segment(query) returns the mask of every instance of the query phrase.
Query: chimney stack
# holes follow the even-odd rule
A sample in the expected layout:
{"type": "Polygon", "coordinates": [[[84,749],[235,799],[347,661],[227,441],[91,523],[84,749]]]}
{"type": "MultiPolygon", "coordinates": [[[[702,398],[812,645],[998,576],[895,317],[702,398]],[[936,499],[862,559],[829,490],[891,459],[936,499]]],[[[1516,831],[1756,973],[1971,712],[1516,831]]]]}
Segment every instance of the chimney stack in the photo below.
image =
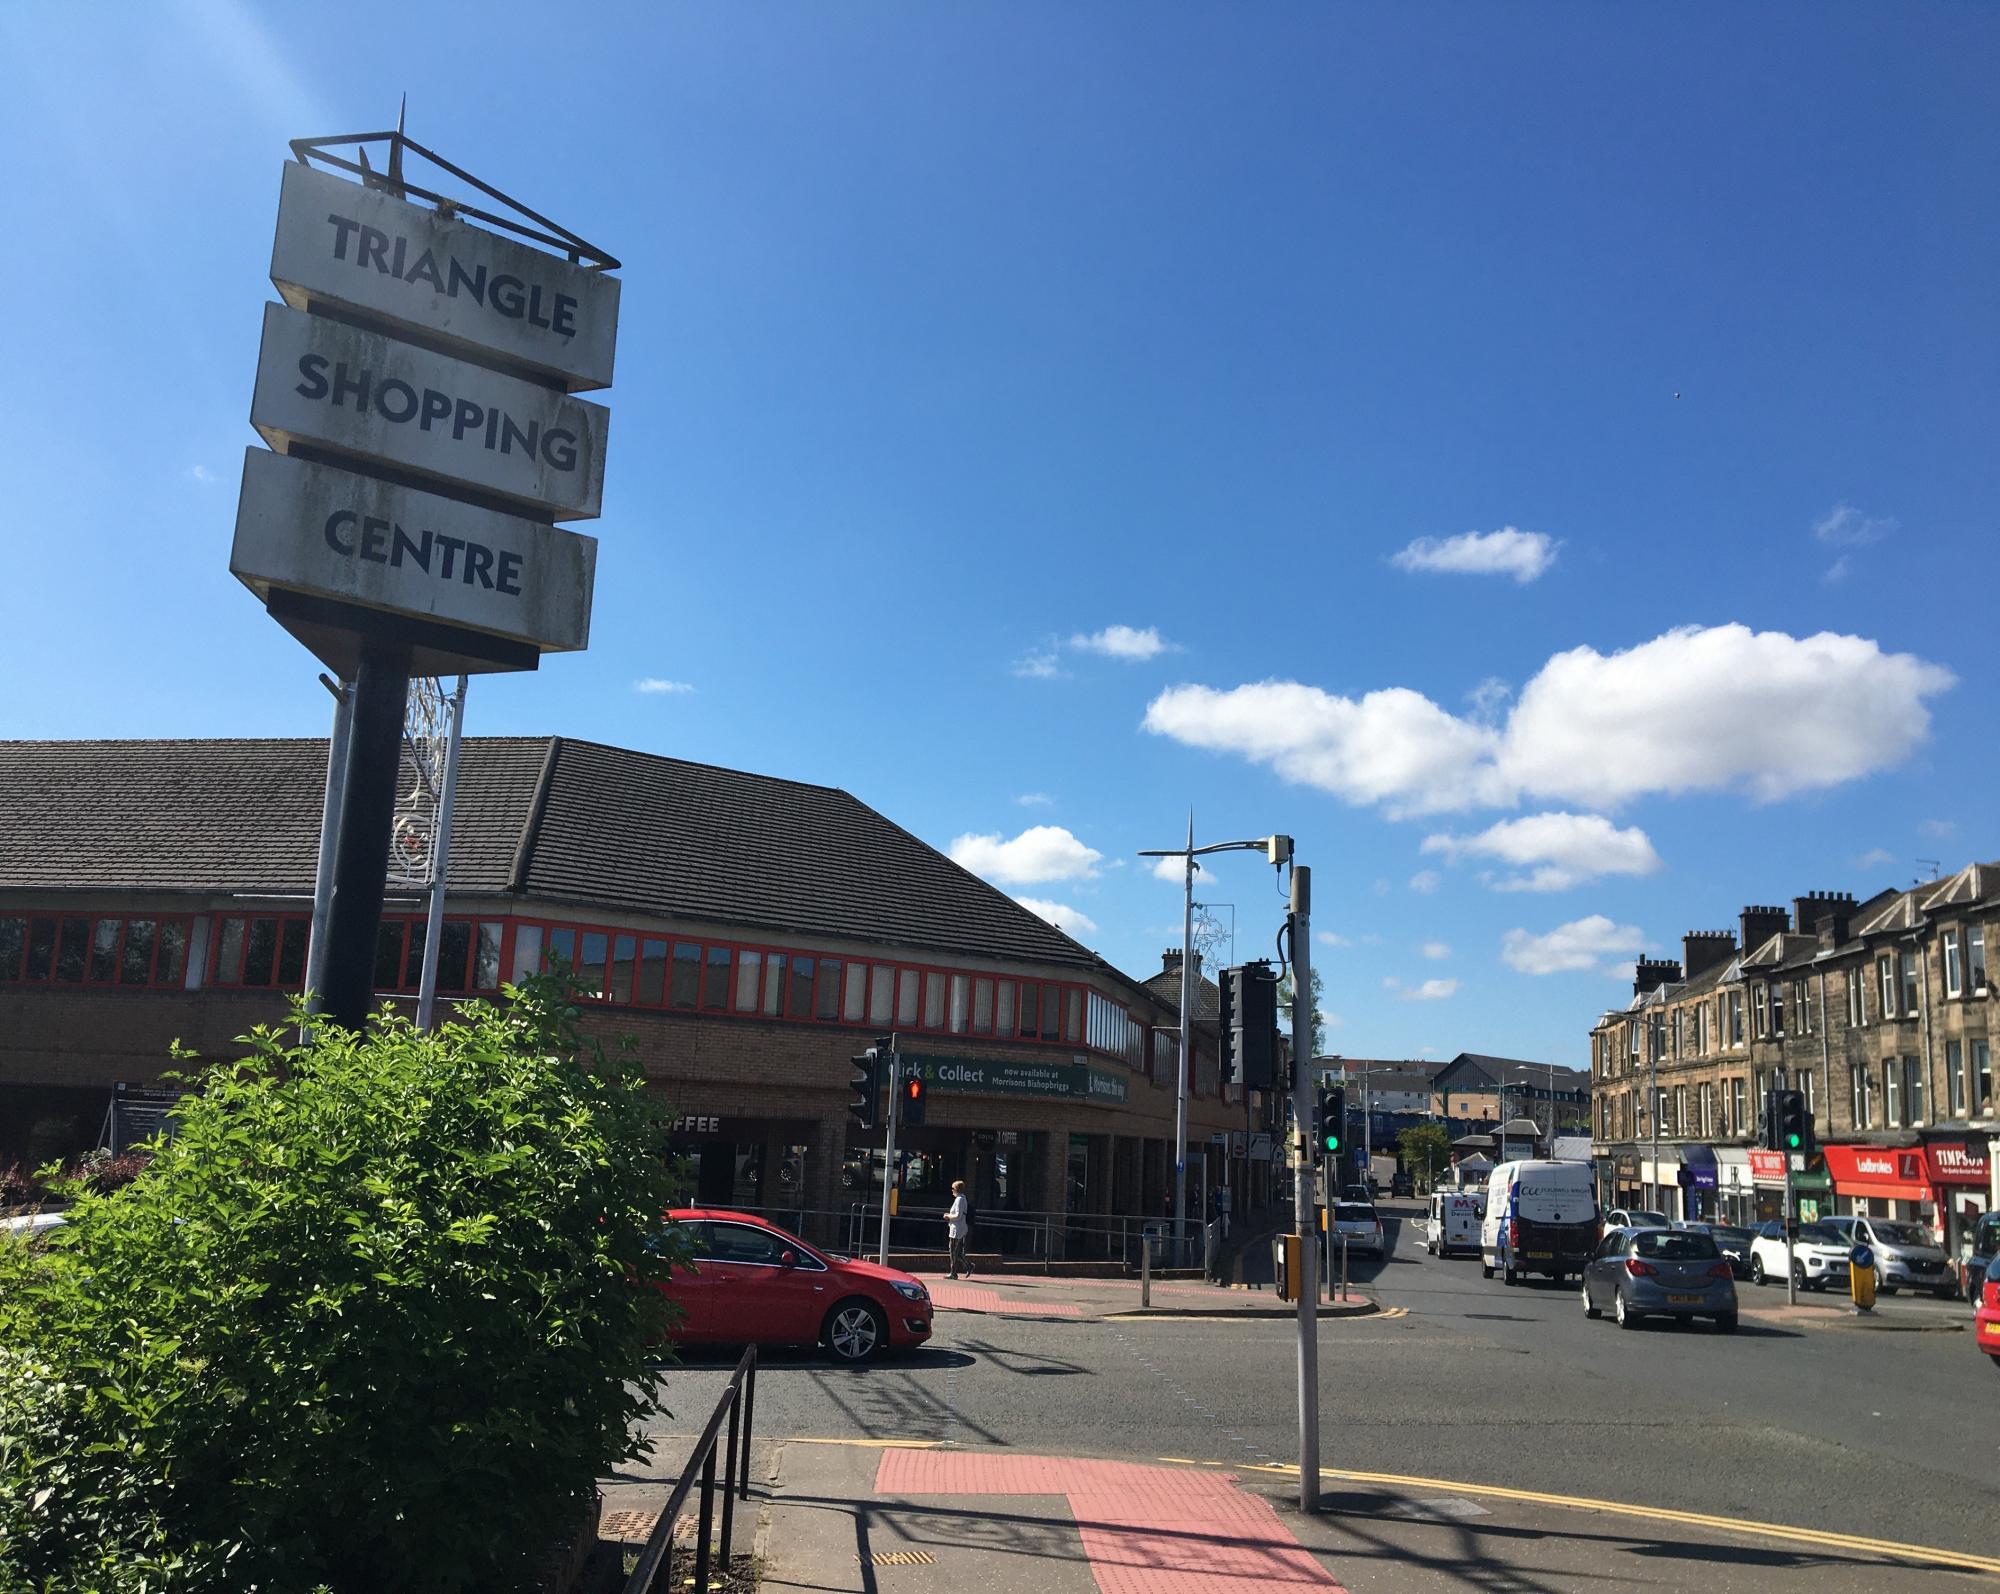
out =
{"type": "Polygon", "coordinates": [[[1741,946],[1745,955],[1752,954],[1773,936],[1784,933],[1790,928],[1791,918],[1783,907],[1768,906],[1745,906],[1740,915],[1741,946]]]}
{"type": "MultiPolygon", "coordinates": [[[[1163,973],[1180,974],[1183,957],[1181,948],[1171,948],[1163,950],[1163,973]]],[[[1196,979],[1201,977],[1201,956],[1198,950],[1195,954],[1193,971],[1196,979]]]]}
{"type": "Polygon", "coordinates": [[[1851,893],[1814,890],[1806,896],[1793,898],[1793,927],[1797,933],[1820,937],[1824,945],[1837,945],[1846,940],[1848,922],[1857,905],[1851,893]],[[1828,941],[1826,932],[1830,929],[1833,937],[1828,941]]]}
{"type": "Polygon", "coordinates": [[[1681,979],[1681,964],[1674,960],[1661,959],[1657,960],[1641,957],[1635,963],[1634,996],[1644,995],[1664,984],[1673,983],[1681,979]]]}
{"type": "Polygon", "coordinates": [[[1728,961],[1736,953],[1736,938],[1733,932],[1718,930],[1686,933],[1683,938],[1683,965],[1686,979],[1691,980],[1711,968],[1728,961]]]}

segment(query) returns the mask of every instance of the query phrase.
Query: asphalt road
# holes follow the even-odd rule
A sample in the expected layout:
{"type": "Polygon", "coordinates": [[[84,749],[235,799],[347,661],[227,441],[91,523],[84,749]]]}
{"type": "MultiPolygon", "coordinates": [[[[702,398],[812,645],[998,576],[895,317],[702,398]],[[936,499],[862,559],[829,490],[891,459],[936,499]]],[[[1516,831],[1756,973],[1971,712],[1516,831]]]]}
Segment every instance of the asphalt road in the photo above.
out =
{"type": "MultiPolygon", "coordinates": [[[[1745,1318],[1736,1335],[1663,1325],[1622,1332],[1607,1320],[1586,1321],[1574,1288],[1484,1281],[1476,1259],[1433,1260],[1424,1253],[1414,1206],[1385,1207],[1392,1254],[1355,1267],[1355,1278],[1405,1315],[1327,1322],[1320,1326],[1323,1466],[1589,1497],[2000,1556],[2000,1370],[1973,1348],[1965,1305],[1898,1297],[1878,1317],[1903,1329],[1853,1327],[1834,1313],[1784,1314],[1784,1290],[1740,1286],[1745,1318]]],[[[759,1436],[918,1440],[1143,1461],[1169,1458],[1246,1468],[1295,1462],[1294,1326],[1281,1320],[1062,1321],[941,1313],[935,1342],[920,1353],[859,1369],[840,1369],[809,1353],[772,1353],[759,1383],[759,1436]]],[[[669,1373],[667,1398],[679,1413],[705,1413],[734,1358],[717,1355],[669,1373]]]]}

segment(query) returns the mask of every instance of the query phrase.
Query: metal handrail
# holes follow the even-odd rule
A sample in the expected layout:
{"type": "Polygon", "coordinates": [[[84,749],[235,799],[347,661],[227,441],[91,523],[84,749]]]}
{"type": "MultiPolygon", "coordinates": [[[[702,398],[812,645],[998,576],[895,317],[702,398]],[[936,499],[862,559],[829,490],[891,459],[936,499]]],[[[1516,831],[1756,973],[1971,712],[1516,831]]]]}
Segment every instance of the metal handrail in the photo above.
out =
{"type": "Polygon", "coordinates": [[[724,1417],[728,1419],[727,1453],[722,1498],[720,1553],[725,1572],[730,1566],[735,1499],[748,1499],[749,1454],[754,1411],[757,1350],[753,1344],[745,1351],[707,1423],[624,1588],[624,1594],[653,1594],[654,1589],[667,1586],[675,1526],[695,1481],[695,1469],[699,1464],[701,1493],[693,1585],[698,1591],[709,1588],[717,1443],[724,1417]]]}

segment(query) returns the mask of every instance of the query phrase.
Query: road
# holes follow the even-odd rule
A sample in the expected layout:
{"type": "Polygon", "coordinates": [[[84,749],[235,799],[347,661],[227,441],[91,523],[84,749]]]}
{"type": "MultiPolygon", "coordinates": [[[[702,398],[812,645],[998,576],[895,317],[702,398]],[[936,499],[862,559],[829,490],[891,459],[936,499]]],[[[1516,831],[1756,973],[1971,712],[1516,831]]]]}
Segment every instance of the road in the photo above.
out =
{"type": "MultiPolygon", "coordinates": [[[[1995,1556],[2000,1506],[2000,1435],[1991,1419],[2000,1373],[1972,1348],[1964,1304],[1896,1298],[1871,1330],[1826,1310],[1786,1311],[1783,1291],[1742,1285],[1743,1323],[1736,1335],[1662,1325],[1630,1331],[1584,1317],[1575,1289],[1485,1281],[1474,1258],[1441,1261],[1425,1255],[1414,1205],[1384,1206],[1391,1255],[1355,1266],[1356,1280],[1401,1314],[1321,1325],[1322,1462],[1327,1469],[1598,1499],[1995,1556]]],[[[757,1427],[764,1436],[922,1441],[1129,1460],[1174,1459],[1252,1469],[1296,1461],[1293,1326],[1282,1321],[1031,1319],[946,1312],[925,1352],[862,1369],[838,1369],[807,1353],[774,1353],[760,1382],[757,1427]]],[[[1442,1485],[1362,1488],[1358,1513],[1372,1520],[1420,1497],[1541,1540],[1543,1504],[1453,1492],[1442,1485]]],[[[681,1412],[706,1411],[731,1359],[718,1356],[671,1373],[669,1401],[681,1412]]],[[[1616,1530],[1650,1544],[1679,1531],[1621,1517],[1616,1530]]],[[[1334,1552],[1329,1564],[1354,1589],[1372,1586],[1334,1552]]],[[[1758,1565],[1756,1547],[1728,1538],[1739,1568],[1758,1565]]],[[[1855,1588],[1880,1586],[1880,1568],[1852,1568],[1855,1588]]],[[[1814,1586],[1847,1586],[1834,1556],[1814,1586]]],[[[1331,1477],[1325,1486],[1336,1503],[1360,1485],[1331,1477]]],[[[1568,1511],[1570,1524],[1610,1519],[1568,1511]]],[[[1685,1553],[1716,1561],[1714,1546],[1685,1553]]]]}

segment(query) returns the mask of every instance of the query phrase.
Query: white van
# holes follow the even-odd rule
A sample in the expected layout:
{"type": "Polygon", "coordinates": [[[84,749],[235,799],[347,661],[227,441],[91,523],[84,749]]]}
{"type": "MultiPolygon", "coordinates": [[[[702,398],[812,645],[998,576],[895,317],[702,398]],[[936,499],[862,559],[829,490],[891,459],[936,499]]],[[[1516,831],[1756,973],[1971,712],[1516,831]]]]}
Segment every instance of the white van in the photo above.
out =
{"type": "Polygon", "coordinates": [[[1560,1281],[1572,1275],[1580,1276],[1597,1246],[1600,1228],[1593,1167],[1589,1163],[1519,1159],[1496,1165],[1489,1178],[1480,1246],[1484,1276],[1490,1278],[1498,1271],[1509,1286],[1524,1274],[1540,1274],[1560,1281]]]}
{"type": "Polygon", "coordinates": [[[1433,1255],[1446,1257],[1456,1252],[1470,1253],[1481,1249],[1481,1214],[1483,1192],[1472,1189],[1459,1190],[1441,1189],[1431,1195],[1426,1249],[1433,1255]]]}

